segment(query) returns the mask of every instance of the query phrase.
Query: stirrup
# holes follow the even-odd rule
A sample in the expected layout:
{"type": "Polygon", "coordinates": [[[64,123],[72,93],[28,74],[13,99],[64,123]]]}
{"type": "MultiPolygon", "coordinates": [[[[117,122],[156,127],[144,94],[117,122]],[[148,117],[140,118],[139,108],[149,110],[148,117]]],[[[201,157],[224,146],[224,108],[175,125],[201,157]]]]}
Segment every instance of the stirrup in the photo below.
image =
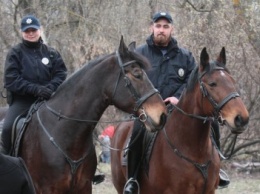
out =
{"type": "Polygon", "coordinates": [[[123,190],[124,194],[128,193],[130,192],[126,192],[126,189],[128,185],[132,182],[132,184],[136,184],[137,186],[137,194],[140,194],[140,188],[139,184],[137,180],[131,177],[132,178],[129,178],[125,185],[123,190]]]}
{"type": "Polygon", "coordinates": [[[220,169],[219,176],[220,178],[218,188],[219,189],[227,188],[230,183],[230,180],[227,174],[224,170],[220,169]]]}

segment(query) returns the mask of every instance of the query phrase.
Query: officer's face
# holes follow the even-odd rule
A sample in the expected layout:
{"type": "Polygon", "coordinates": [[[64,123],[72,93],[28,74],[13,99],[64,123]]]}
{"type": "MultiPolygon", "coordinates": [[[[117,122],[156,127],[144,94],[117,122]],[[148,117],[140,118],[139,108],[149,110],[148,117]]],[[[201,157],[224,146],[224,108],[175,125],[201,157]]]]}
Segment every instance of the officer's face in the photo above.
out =
{"type": "Polygon", "coordinates": [[[172,32],[173,32],[173,25],[167,21],[168,20],[162,18],[155,22],[151,25],[151,32],[153,33],[154,37],[154,43],[158,46],[167,46],[170,40],[172,32]]]}
{"type": "Polygon", "coordinates": [[[22,35],[23,39],[31,42],[37,42],[39,39],[41,35],[41,33],[39,29],[30,28],[26,30],[27,31],[22,32],[22,35]]]}

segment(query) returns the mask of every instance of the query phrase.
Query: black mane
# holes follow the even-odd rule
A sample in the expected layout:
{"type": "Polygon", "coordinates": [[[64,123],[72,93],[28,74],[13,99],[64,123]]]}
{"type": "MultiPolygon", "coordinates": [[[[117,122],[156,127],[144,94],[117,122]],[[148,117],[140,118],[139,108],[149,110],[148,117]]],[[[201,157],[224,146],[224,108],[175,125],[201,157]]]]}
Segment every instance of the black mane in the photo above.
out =
{"type": "MultiPolygon", "coordinates": [[[[60,85],[59,90],[62,88],[67,87],[74,87],[72,86],[79,81],[76,79],[80,79],[82,75],[83,76],[92,68],[103,61],[104,60],[115,54],[116,53],[113,53],[109,54],[103,55],[90,61],[82,66],[82,68],[81,68],[75,72],[67,79],[60,85]]],[[[147,59],[141,55],[133,51],[128,51],[129,56],[126,57],[130,59],[131,60],[136,60],[136,61],[140,66],[142,69],[147,70],[151,67],[150,63],[149,63],[148,59],[147,59]]],[[[121,56],[122,58],[123,61],[123,56],[121,56]]],[[[57,91],[58,93],[58,90],[57,91]]]]}
{"type": "Polygon", "coordinates": [[[129,51],[130,57],[135,60],[137,61],[137,62],[140,66],[140,67],[146,71],[151,68],[151,65],[147,58],[138,53],[134,51],[129,51]]]}

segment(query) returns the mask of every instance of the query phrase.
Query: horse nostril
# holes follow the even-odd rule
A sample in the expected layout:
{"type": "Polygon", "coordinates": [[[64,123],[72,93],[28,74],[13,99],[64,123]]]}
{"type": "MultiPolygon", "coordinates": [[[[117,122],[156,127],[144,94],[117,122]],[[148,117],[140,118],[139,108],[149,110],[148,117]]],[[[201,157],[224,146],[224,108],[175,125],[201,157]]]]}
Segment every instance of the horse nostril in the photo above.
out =
{"type": "Polygon", "coordinates": [[[244,118],[240,115],[238,115],[237,117],[236,115],[235,122],[235,126],[238,127],[242,127],[248,123],[248,119],[242,119],[244,118]]]}

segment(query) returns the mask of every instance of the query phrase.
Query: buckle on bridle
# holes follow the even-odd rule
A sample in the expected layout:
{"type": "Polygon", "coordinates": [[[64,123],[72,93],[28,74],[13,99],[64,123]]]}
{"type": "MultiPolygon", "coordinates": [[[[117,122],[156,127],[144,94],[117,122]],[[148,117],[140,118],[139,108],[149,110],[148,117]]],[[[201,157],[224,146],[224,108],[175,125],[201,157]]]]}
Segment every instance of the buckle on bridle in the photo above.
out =
{"type": "Polygon", "coordinates": [[[139,120],[144,123],[145,122],[146,122],[148,117],[147,116],[145,112],[143,106],[140,110],[141,112],[139,116],[139,120]]]}

